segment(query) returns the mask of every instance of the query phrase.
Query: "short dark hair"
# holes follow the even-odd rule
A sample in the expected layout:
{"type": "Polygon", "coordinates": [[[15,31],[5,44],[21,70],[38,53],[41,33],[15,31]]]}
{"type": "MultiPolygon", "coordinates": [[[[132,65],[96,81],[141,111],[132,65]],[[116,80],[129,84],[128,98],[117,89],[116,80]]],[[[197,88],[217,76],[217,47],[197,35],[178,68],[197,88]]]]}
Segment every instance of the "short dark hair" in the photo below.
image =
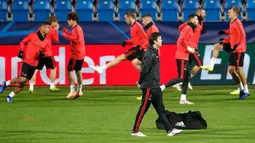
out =
{"type": "Polygon", "coordinates": [[[236,6],[233,6],[229,9],[232,9],[238,16],[240,12],[240,8],[236,6]]]}
{"type": "Polygon", "coordinates": [[[50,23],[54,22],[58,22],[58,18],[55,16],[50,16],[48,19],[48,20],[50,23]]]}
{"type": "Polygon", "coordinates": [[[196,9],[196,13],[201,11],[205,9],[201,7],[196,9]]]}
{"type": "Polygon", "coordinates": [[[129,10],[131,11],[127,11],[125,14],[125,15],[130,16],[134,19],[136,19],[136,12],[133,10],[129,10]]]}
{"type": "Polygon", "coordinates": [[[197,16],[196,14],[192,14],[188,15],[188,20],[189,20],[197,16]]]}
{"type": "Polygon", "coordinates": [[[49,25],[50,27],[51,23],[47,21],[44,22],[42,22],[40,26],[42,26],[49,25]]]}
{"type": "Polygon", "coordinates": [[[155,32],[151,34],[149,38],[149,41],[151,45],[152,45],[155,43],[153,42],[157,40],[159,36],[161,36],[160,32],[155,32]]]}
{"type": "Polygon", "coordinates": [[[145,14],[141,17],[143,18],[148,17],[152,18],[151,14],[145,14]]]}
{"type": "Polygon", "coordinates": [[[75,12],[70,12],[70,14],[69,12],[67,16],[68,20],[72,20],[78,22],[79,21],[79,17],[77,13],[75,12]]]}

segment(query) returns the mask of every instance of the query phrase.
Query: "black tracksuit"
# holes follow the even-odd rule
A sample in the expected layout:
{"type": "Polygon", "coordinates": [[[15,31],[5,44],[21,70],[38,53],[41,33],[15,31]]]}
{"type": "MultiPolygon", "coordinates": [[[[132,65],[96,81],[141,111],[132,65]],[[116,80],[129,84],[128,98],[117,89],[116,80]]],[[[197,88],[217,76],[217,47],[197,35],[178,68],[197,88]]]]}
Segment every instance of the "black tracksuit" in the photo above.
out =
{"type": "Polygon", "coordinates": [[[158,53],[157,49],[150,45],[147,51],[145,52],[142,65],[142,69],[140,74],[140,78],[138,82],[140,84],[142,91],[143,96],[142,99],[141,103],[142,103],[138,111],[133,129],[133,133],[135,133],[139,131],[139,127],[144,115],[145,115],[150,106],[151,102],[152,103],[160,119],[164,124],[164,126],[167,132],[172,130],[172,126],[169,122],[166,116],[165,109],[163,102],[162,96],[162,92],[160,88],[160,65],[158,53]]]}

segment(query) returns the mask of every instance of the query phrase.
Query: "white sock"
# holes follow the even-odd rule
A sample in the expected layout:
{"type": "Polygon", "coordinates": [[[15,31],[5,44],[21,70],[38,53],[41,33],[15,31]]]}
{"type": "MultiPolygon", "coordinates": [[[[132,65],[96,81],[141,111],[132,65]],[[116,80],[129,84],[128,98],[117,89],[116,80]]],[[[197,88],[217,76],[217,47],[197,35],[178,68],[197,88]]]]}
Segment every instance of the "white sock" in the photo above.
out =
{"type": "Polygon", "coordinates": [[[74,92],[75,90],[75,85],[70,85],[70,92],[74,92]]]}
{"type": "Polygon", "coordinates": [[[105,65],[101,66],[100,68],[103,70],[107,69],[107,66],[105,65]]]}
{"type": "Polygon", "coordinates": [[[82,92],[82,84],[77,86],[77,90],[78,92],[82,92]]]}
{"type": "Polygon", "coordinates": [[[162,91],[166,89],[165,85],[162,85],[160,86],[161,90],[162,91]]]}
{"type": "Polygon", "coordinates": [[[15,95],[14,91],[13,93],[12,91],[9,95],[10,97],[14,97],[15,95]]]}
{"type": "Polygon", "coordinates": [[[214,68],[214,66],[217,60],[216,58],[212,57],[210,64],[210,67],[214,68]]]}
{"type": "Polygon", "coordinates": [[[6,85],[9,86],[11,84],[9,79],[7,82],[6,80],[6,85]]]}
{"type": "Polygon", "coordinates": [[[192,74],[190,74],[191,79],[193,77],[195,76],[192,74]]]}
{"type": "Polygon", "coordinates": [[[244,90],[244,88],[241,82],[239,83],[241,84],[237,84],[239,91],[240,91],[244,90]]]}
{"type": "Polygon", "coordinates": [[[181,94],[181,100],[186,100],[186,94],[181,94]]]}
{"type": "Polygon", "coordinates": [[[248,87],[248,85],[246,83],[244,86],[244,92],[247,93],[249,92],[248,87]]]}
{"type": "Polygon", "coordinates": [[[50,83],[50,89],[54,88],[55,87],[55,83],[50,83]]]}
{"type": "Polygon", "coordinates": [[[34,83],[29,83],[29,89],[32,89],[33,91],[34,87],[34,83]]]}

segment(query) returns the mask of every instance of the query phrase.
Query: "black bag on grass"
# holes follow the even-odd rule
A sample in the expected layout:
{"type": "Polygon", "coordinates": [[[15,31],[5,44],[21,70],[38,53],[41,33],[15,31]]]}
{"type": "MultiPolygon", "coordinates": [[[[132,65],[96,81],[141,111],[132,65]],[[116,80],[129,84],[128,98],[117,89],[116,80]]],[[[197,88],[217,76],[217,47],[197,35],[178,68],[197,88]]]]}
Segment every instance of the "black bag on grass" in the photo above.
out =
{"type": "MultiPolygon", "coordinates": [[[[169,122],[176,128],[181,129],[205,129],[207,128],[207,124],[205,120],[203,118],[200,112],[201,111],[189,111],[181,113],[171,112],[167,110],[166,111],[167,117],[169,122]]],[[[163,125],[159,119],[159,117],[156,121],[156,125],[158,129],[163,130],[164,130],[164,126],[163,125]]]]}

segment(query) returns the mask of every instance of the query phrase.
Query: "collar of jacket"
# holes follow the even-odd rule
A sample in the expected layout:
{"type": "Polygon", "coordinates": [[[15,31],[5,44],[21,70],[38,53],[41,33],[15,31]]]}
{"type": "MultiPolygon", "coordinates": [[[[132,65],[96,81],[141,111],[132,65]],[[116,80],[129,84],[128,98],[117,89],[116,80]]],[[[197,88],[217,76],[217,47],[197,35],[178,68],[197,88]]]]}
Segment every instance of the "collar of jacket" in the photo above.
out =
{"type": "Polygon", "coordinates": [[[46,34],[44,37],[41,33],[39,29],[37,33],[37,34],[40,40],[42,41],[46,38],[46,34]]]}
{"type": "Polygon", "coordinates": [[[155,48],[150,44],[149,49],[155,52],[156,53],[158,53],[158,50],[155,48]]]}
{"type": "Polygon", "coordinates": [[[193,30],[194,31],[197,26],[191,22],[188,22],[188,24],[193,30]]]}
{"type": "Polygon", "coordinates": [[[152,22],[148,23],[145,27],[147,29],[149,29],[153,24],[154,26],[154,22],[152,22]]]}
{"type": "Polygon", "coordinates": [[[201,16],[197,15],[199,22],[199,24],[202,24],[203,19],[204,20],[201,16]]]}
{"type": "Polygon", "coordinates": [[[79,25],[77,24],[73,27],[72,28],[72,29],[76,27],[77,26],[79,25]]]}
{"type": "Polygon", "coordinates": [[[136,21],[130,26],[133,27],[134,26],[137,21],[136,21]]]}

